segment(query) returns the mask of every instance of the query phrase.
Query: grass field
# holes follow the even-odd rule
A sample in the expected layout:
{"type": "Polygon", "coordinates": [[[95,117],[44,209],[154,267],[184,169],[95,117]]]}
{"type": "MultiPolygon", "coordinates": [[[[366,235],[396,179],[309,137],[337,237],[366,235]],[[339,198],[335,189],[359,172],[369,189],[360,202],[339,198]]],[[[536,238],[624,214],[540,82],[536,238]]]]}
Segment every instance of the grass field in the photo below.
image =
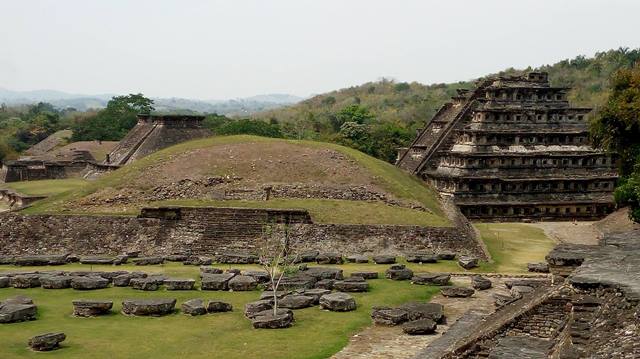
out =
{"type": "MultiPolygon", "coordinates": [[[[38,307],[38,320],[29,322],[0,325],[0,359],[49,357],[54,358],[80,358],[84,359],[136,357],[141,358],[325,358],[340,350],[347,342],[349,337],[370,323],[371,307],[377,305],[395,305],[412,300],[426,301],[439,290],[434,287],[412,285],[408,282],[399,282],[383,279],[369,281],[371,290],[367,293],[354,293],[359,308],[354,312],[340,313],[328,312],[315,307],[295,311],[296,322],[293,327],[282,330],[255,330],[242,313],[244,304],[259,298],[259,292],[214,292],[204,291],[170,292],[162,290],[155,292],[142,292],[127,288],[114,288],[85,292],[71,290],[19,289],[0,289],[0,300],[18,294],[32,297],[38,307]],[[211,314],[199,317],[189,317],[179,313],[159,318],[128,317],[119,313],[122,299],[164,297],[177,298],[178,305],[189,299],[196,298],[225,300],[233,304],[235,310],[230,313],[211,314]],[[114,300],[113,314],[96,318],[76,318],[71,315],[72,309],[71,301],[80,298],[114,300]],[[31,352],[27,349],[26,342],[32,336],[49,331],[64,331],[68,337],[61,350],[44,354],[31,352]]],[[[145,271],[162,271],[176,276],[197,278],[198,268],[171,264],[162,266],[144,267],[145,271]]],[[[88,266],[70,265],[56,268],[66,270],[80,267],[86,270],[88,266]]],[[[116,269],[140,270],[140,267],[124,266],[116,269]]],[[[16,270],[12,267],[0,267],[0,271],[4,269],[16,270]]],[[[95,266],[93,270],[100,270],[105,267],[95,266]]],[[[381,272],[387,266],[377,266],[381,272]]],[[[110,271],[117,268],[107,267],[110,271]]]]}
{"type": "Polygon", "coordinates": [[[527,224],[511,223],[478,223],[474,225],[480,231],[482,239],[495,262],[483,264],[482,269],[487,271],[512,273],[526,270],[526,264],[532,262],[544,262],[544,257],[556,244],[553,240],[547,237],[542,229],[527,224]]]}
{"type": "MultiPolygon", "coordinates": [[[[337,145],[319,142],[284,140],[242,135],[238,136],[214,137],[187,142],[159,151],[72,191],[64,192],[56,191],[50,198],[38,202],[23,212],[28,214],[47,213],[82,213],[86,212],[99,213],[137,213],[140,207],[157,203],[137,203],[128,207],[116,208],[86,208],[68,205],[101,190],[108,189],[121,189],[143,180],[149,185],[153,183],[155,176],[146,174],[155,170],[160,166],[172,163],[176,158],[192,151],[213,151],[218,146],[244,144],[253,154],[265,151],[271,146],[284,146],[288,152],[296,152],[295,148],[330,149],[343,154],[357,164],[359,180],[363,176],[370,180],[372,185],[378,186],[399,199],[413,201],[428,209],[428,212],[386,205],[381,202],[344,201],[309,199],[270,201],[268,206],[289,207],[308,209],[318,222],[331,223],[365,223],[410,224],[437,226],[445,226],[450,225],[439,204],[436,193],[423,182],[388,163],[379,160],[352,149],[337,145]]],[[[268,205],[253,201],[244,201],[233,205],[248,207],[268,205]]],[[[214,202],[190,200],[191,205],[226,205],[228,201],[219,204],[214,202]]],[[[224,166],[234,165],[242,167],[248,165],[236,159],[223,162],[224,166]]],[[[283,175],[295,177],[297,171],[293,168],[283,175]]],[[[324,179],[330,181],[334,176],[323,172],[324,179]]],[[[266,172],[275,173],[273,165],[266,172]]],[[[312,171],[313,161],[310,164],[306,171],[312,171]]],[[[189,177],[189,173],[180,173],[181,176],[189,177]]],[[[323,161],[332,162],[323,157],[323,161]]]]}
{"type": "Polygon", "coordinates": [[[50,196],[59,194],[73,190],[77,190],[85,186],[89,182],[85,180],[77,178],[71,178],[67,179],[43,180],[4,183],[0,186],[4,188],[9,188],[21,194],[37,196],[50,196]]]}

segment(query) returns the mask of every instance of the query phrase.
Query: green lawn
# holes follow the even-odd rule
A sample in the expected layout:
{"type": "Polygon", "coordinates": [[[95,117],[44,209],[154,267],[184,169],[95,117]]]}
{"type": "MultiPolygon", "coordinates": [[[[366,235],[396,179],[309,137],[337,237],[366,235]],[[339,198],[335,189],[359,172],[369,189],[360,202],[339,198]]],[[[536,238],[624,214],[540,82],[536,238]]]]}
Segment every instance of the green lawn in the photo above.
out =
{"type": "Polygon", "coordinates": [[[12,182],[2,184],[2,188],[9,188],[21,194],[37,196],[49,196],[64,193],[73,190],[79,189],[85,186],[89,182],[85,180],[77,178],[70,178],[68,179],[42,180],[34,181],[12,182]]]}
{"type": "MultiPolygon", "coordinates": [[[[355,293],[358,308],[355,312],[339,313],[323,311],[316,307],[295,311],[296,322],[293,327],[282,330],[255,330],[242,314],[243,305],[258,298],[260,292],[216,292],[204,291],[170,292],[162,290],[155,292],[142,292],[127,288],[111,288],[102,290],[83,292],[73,290],[17,289],[0,289],[0,300],[18,294],[31,296],[38,306],[38,320],[30,322],[0,325],[0,358],[36,358],[44,356],[55,358],[120,358],[124,357],[153,358],[326,358],[346,345],[350,336],[369,324],[371,307],[375,305],[394,305],[413,300],[426,301],[439,290],[434,287],[412,285],[408,282],[399,282],[383,279],[369,281],[371,289],[368,293],[355,293]],[[169,297],[178,299],[178,306],[186,300],[199,297],[206,299],[219,299],[231,302],[235,308],[232,313],[211,314],[199,317],[188,317],[179,313],[159,318],[128,317],[119,313],[122,299],[138,297],[169,297]],[[75,318],[71,316],[72,308],[71,301],[79,298],[98,299],[110,299],[114,301],[114,313],[108,316],[95,318],[75,318]],[[63,349],[45,354],[30,352],[25,343],[31,336],[50,331],[62,331],[68,334],[63,349]]],[[[128,269],[165,271],[170,274],[197,278],[198,268],[171,264],[157,267],[106,267],[111,270],[128,269]]],[[[69,265],[57,269],[68,269],[89,266],[69,265]]],[[[383,271],[386,266],[378,266],[378,270],[383,271]]],[[[0,269],[16,270],[5,266],[0,269]]],[[[96,265],[95,270],[103,268],[96,265]]]]}
{"type": "Polygon", "coordinates": [[[547,237],[542,229],[527,224],[513,223],[478,223],[474,225],[480,231],[482,239],[495,262],[483,264],[482,270],[494,272],[502,272],[513,273],[526,271],[526,264],[532,262],[544,262],[546,255],[553,249],[556,244],[553,240],[547,237]]]}

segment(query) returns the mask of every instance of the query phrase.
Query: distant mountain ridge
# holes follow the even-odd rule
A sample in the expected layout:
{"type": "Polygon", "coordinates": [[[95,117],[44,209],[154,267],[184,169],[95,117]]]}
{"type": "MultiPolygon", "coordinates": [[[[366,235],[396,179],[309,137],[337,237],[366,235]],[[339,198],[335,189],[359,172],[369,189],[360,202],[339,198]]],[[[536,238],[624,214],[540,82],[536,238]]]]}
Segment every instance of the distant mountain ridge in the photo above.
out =
{"type": "MultiPolygon", "coordinates": [[[[180,113],[184,112],[189,113],[216,113],[231,116],[240,116],[249,115],[254,113],[278,108],[287,105],[293,105],[304,98],[288,94],[265,94],[244,98],[221,100],[201,100],[181,98],[152,98],[157,111],[162,112],[180,113]]],[[[78,110],[99,109],[105,107],[107,103],[116,94],[106,94],[90,95],[72,94],[55,90],[16,91],[0,88],[0,103],[11,105],[33,104],[39,102],[47,102],[61,109],[72,107],[78,110]]]]}

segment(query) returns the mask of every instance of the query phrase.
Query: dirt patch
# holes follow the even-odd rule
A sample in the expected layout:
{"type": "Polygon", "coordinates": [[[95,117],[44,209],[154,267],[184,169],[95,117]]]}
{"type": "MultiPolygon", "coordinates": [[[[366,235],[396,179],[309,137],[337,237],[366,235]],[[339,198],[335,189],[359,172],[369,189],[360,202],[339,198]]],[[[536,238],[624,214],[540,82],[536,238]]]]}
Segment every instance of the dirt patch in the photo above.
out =
{"type": "Polygon", "coordinates": [[[625,232],[629,232],[640,229],[640,224],[633,222],[629,217],[630,208],[622,208],[599,221],[592,224],[594,227],[604,234],[620,233],[625,232]]]}
{"type": "Polygon", "coordinates": [[[117,141],[81,141],[77,142],[74,142],[54,150],[49,153],[53,156],[65,157],[73,151],[84,150],[89,151],[96,160],[96,161],[101,162],[106,158],[106,154],[112,151],[118,143],[117,141]]]}
{"type": "Polygon", "coordinates": [[[146,188],[169,184],[185,178],[197,179],[210,176],[227,176],[244,178],[241,185],[251,187],[264,183],[316,183],[340,185],[371,184],[374,180],[370,173],[353,160],[334,150],[310,147],[283,142],[246,142],[242,143],[220,145],[192,150],[172,156],[165,161],[142,172],[129,183],[133,187],[146,188]]]}
{"type": "MultiPolygon", "coordinates": [[[[495,312],[494,300],[492,294],[508,295],[509,291],[503,283],[509,278],[491,278],[493,286],[490,290],[478,291],[470,298],[448,298],[439,294],[433,297],[430,302],[443,304],[447,320],[445,324],[439,324],[435,335],[411,336],[403,333],[401,327],[391,327],[375,325],[366,328],[351,338],[348,345],[331,358],[336,359],[350,359],[354,358],[371,359],[395,359],[412,358],[421,350],[440,336],[467,311],[471,309],[489,314],[495,312]]],[[[451,281],[456,285],[470,287],[470,277],[455,277],[451,281]]]]}
{"type": "Polygon", "coordinates": [[[537,223],[527,224],[542,229],[548,237],[559,243],[585,244],[590,245],[597,245],[598,241],[601,236],[601,232],[594,226],[594,222],[539,222],[537,223]]]}
{"type": "Polygon", "coordinates": [[[629,208],[623,208],[609,215],[600,221],[590,222],[541,222],[528,224],[532,226],[543,229],[547,236],[560,243],[584,244],[589,245],[597,245],[600,238],[605,234],[627,232],[640,229],[640,224],[634,222],[629,219],[629,208]]]}

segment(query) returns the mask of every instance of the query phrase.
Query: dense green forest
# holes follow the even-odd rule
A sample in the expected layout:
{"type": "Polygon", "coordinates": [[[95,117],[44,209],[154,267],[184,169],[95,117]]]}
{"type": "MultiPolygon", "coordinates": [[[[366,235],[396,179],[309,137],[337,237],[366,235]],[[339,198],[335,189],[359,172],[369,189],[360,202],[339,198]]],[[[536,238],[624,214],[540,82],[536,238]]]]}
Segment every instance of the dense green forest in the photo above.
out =
{"type": "MultiPolygon", "coordinates": [[[[424,85],[416,82],[409,83],[383,79],[378,81],[322,94],[293,105],[256,114],[251,118],[234,118],[213,114],[208,114],[205,124],[217,134],[254,134],[262,136],[320,140],[341,143],[393,163],[396,148],[409,144],[415,135],[416,129],[422,128],[438,109],[453,96],[457,88],[472,88],[475,81],[465,81],[456,83],[424,85]]],[[[59,110],[48,104],[14,107],[0,106],[0,159],[13,158],[30,146],[57,130],[71,128],[74,134],[72,140],[119,140],[134,125],[136,113],[154,111],[153,101],[140,94],[114,97],[101,111],[80,112],[73,109],[59,110]]],[[[537,68],[548,72],[553,85],[573,87],[569,98],[575,105],[595,107],[593,118],[606,103],[612,91],[610,80],[617,70],[631,68],[640,58],[640,49],[621,49],[597,53],[594,57],[580,56],[537,68]]],[[[499,74],[518,74],[532,69],[507,69],[499,74]]]]}
{"type": "Polygon", "coordinates": [[[591,123],[591,131],[594,144],[600,147],[614,152],[619,156],[620,164],[619,170],[620,178],[615,194],[616,202],[620,205],[630,205],[632,210],[630,215],[636,222],[640,222],[640,79],[640,62],[633,67],[621,69],[615,73],[612,79],[610,93],[606,102],[591,123]]]}

